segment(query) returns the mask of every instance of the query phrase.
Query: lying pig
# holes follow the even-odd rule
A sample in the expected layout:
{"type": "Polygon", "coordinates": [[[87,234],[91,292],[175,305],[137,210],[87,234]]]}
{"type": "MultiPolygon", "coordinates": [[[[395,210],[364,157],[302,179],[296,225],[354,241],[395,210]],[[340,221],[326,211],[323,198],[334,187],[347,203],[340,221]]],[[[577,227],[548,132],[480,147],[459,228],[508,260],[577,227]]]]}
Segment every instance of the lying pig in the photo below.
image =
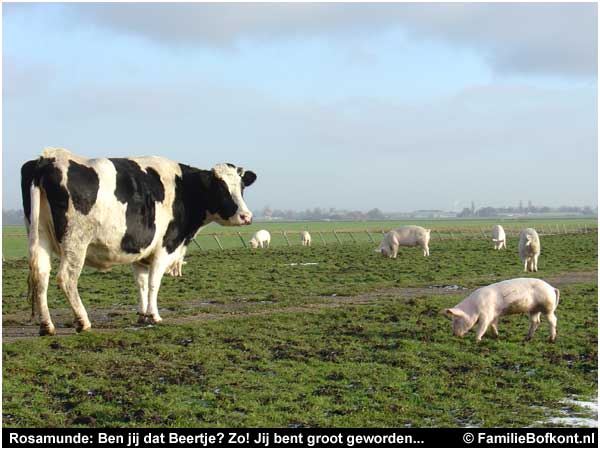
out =
{"type": "Polygon", "coordinates": [[[476,290],[464,300],[453,308],[443,311],[453,319],[453,334],[462,338],[476,323],[480,323],[476,335],[476,340],[480,341],[490,325],[494,336],[498,336],[497,324],[500,317],[504,315],[523,313],[529,313],[530,319],[530,326],[527,340],[531,339],[540,322],[540,315],[544,313],[550,324],[550,334],[549,341],[554,342],[557,335],[556,331],[557,319],[554,312],[559,302],[559,290],[542,280],[533,278],[517,278],[496,283],[476,290]]]}
{"type": "Polygon", "coordinates": [[[389,231],[384,237],[378,248],[373,250],[382,254],[383,257],[396,258],[400,246],[407,246],[411,247],[416,246],[420,246],[423,250],[424,256],[429,256],[429,249],[428,245],[430,238],[430,232],[432,231],[419,226],[412,225],[408,226],[403,226],[395,230],[389,231]]]}

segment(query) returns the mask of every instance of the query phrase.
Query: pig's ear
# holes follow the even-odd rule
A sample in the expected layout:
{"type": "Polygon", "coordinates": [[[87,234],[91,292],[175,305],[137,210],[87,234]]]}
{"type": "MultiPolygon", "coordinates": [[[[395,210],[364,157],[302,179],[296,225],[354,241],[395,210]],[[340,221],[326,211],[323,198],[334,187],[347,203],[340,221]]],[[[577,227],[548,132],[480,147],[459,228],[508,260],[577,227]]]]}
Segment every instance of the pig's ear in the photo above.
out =
{"type": "Polygon", "coordinates": [[[464,315],[463,311],[456,308],[450,308],[444,310],[444,314],[451,316],[456,316],[456,317],[464,315]]]}

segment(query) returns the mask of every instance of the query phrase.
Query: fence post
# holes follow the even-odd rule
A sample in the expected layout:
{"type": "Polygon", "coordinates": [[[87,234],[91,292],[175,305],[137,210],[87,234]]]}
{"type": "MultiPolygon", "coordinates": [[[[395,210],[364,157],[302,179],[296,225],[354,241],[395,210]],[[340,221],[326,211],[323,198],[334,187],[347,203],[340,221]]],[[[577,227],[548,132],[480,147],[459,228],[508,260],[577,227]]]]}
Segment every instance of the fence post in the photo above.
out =
{"type": "Polygon", "coordinates": [[[223,247],[216,234],[213,234],[213,236],[214,238],[221,250],[223,250],[223,247]]]}
{"type": "Polygon", "coordinates": [[[334,235],[336,238],[336,239],[340,245],[342,244],[335,230],[333,230],[334,235]]]}
{"type": "Polygon", "coordinates": [[[321,238],[322,241],[324,245],[328,245],[327,244],[321,232],[319,231],[318,233],[321,238]]]}
{"type": "Polygon", "coordinates": [[[372,236],[368,230],[366,230],[366,232],[371,241],[371,242],[375,243],[375,242],[372,236]]]}
{"type": "Polygon", "coordinates": [[[202,248],[198,242],[197,243],[195,236],[192,240],[197,247],[201,250],[202,250],[202,248]]]}
{"type": "Polygon", "coordinates": [[[563,224],[563,226],[564,234],[568,234],[566,226],[566,224],[563,224]]]}
{"type": "Polygon", "coordinates": [[[354,243],[356,243],[356,239],[355,238],[352,234],[351,232],[348,232],[349,235],[352,239],[354,243]]]}
{"type": "Polygon", "coordinates": [[[287,236],[286,231],[283,231],[283,235],[289,247],[290,245],[291,247],[291,244],[287,236]]]}
{"type": "Polygon", "coordinates": [[[247,246],[247,245],[240,232],[237,232],[237,233],[240,238],[240,240],[241,240],[244,247],[245,249],[247,246]]]}

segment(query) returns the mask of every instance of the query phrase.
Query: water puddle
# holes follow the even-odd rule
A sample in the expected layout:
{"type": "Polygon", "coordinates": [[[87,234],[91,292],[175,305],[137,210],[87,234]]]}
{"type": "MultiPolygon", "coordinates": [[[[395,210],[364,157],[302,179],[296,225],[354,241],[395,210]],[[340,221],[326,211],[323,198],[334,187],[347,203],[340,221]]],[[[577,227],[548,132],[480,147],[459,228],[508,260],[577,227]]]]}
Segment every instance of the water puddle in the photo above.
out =
{"type": "Polygon", "coordinates": [[[433,289],[438,289],[457,290],[467,290],[467,288],[462,286],[456,285],[431,285],[427,287],[433,289]]]}
{"type": "Polygon", "coordinates": [[[566,406],[558,410],[558,414],[543,421],[536,422],[539,424],[544,424],[569,427],[585,427],[598,428],[598,400],[594,399],[590,401],[585,401],[573,399],[564,399],[561,403],[566,406]]]}

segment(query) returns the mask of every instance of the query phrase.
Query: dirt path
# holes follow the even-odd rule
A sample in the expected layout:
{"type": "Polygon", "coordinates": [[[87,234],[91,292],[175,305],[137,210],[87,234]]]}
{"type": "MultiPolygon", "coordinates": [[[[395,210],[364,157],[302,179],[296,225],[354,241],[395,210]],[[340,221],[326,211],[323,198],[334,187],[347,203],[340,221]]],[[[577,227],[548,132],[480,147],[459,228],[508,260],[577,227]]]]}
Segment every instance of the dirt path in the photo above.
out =
{"type": "MultiPolygon", "coordinates": [[[[321,301],[302,305],[274,308],[257,311],[247,311],[247,305],[231,304],[209,304],[215,312],[203,312],[183,317],[169,317],[168,313],[163,316],[169,324],[211,321],[237,317],[265,316],[277,313],[296,313],[309,312],[321,309],[336,308],[349,305],[359,305],[372,304],[383,301],[391,301],[399,299],[407,300],[434,295],[467,295],[471,290],[456,286],[432,286],[413,288],[384,288],[352,296],[342,296],[320,297],[321,301]]],[[[24,312],[3,315],[2,338],[3,342],[13,342],[18,339],[29,338],[38,336],[39,327],[31,322],[28,313],[24,312]]],[[[90,311],[90,318],[96,332],[107,332],[122,328],[109,327],[111,317],[125,314],[134,317],[135,306],[127,308],[100,308],[90,311]]],[[[598,271],[583,271],[560,274],[546,278],[547,282],[559,288],[569,284],[592,282],[598,281],[598,271]]],[[[52,309],[52,315],[57,328],[57,335],[62,336],[76,334],[71,325],[72,315],[70,309],[52,309]]],[[[202,300],[184,302],[189,306],[196,306],[207,305],[206,301],[202,300]]],[[[136,330],[144,328],[144,325],[124,328],[136,330]]]]}

